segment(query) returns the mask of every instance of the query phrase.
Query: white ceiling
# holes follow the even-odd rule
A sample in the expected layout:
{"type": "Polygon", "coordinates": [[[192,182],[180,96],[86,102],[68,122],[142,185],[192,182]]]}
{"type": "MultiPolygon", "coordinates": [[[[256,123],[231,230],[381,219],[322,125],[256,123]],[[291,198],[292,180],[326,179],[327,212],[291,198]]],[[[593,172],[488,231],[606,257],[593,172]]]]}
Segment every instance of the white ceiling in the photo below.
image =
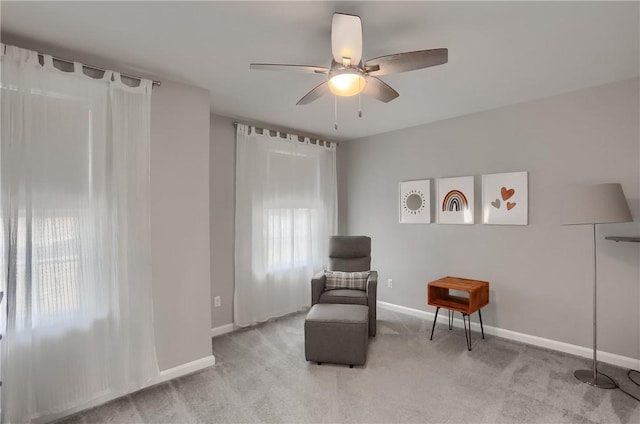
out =
{"type": "Polygon", "coordinates": [[[193,84],[211,90],[211,112],[251,122],[265,123],[335,140],[358,138],[638,76],[639,72],[639,2],[628,2],[234,2],[1,2],[3,40],[48,46],[53,54],[64,52],[92,58],[110,67],[193,84]],[[363,54],[365,59],[398,52],[445,47],[449,49],[449,64],[381,78],[400,93],[400,97],[387,105],[362,96],[363,118],[357,118],[357,97],[338,99],[338,131],[333,130],[333,97],[328,95],[309,105],[296,107],[296,101],[322,80],[323,76],[249,70],[250,62],[297,64],[328,66],[331,60],[330,41],[331,18],[334,12],[358,14],[363,22],[363,54]]]}

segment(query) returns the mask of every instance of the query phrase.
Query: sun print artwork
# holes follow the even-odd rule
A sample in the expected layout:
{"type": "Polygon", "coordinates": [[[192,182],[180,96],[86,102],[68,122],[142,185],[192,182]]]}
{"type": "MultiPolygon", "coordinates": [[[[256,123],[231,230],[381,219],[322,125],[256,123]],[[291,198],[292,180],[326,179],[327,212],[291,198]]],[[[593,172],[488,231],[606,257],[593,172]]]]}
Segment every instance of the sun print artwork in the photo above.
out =
{"type": "Polygon", "coordinates": [[[508,225],[528,225],[528,172],[516,172],[511,173],[491,174],[482,176],[483,204],[483,223],[487,224],[508,225]]]}
{"type": "Polygon", "coordinates": [[[415,215],[421,213],[424,208],[425,204],[424,199],[425,197],[423,192],[419,190],[412,190],[405,194],[403,201],[403,207],[407,213],[415,215]]]}
{"type": "Polygon", "coordinates": [[[419,180],[415,181],[406,181],[400,183],[400,223],[430,223],[431,219],[430,210],[430,180],[419,180]]]}
{"type": "Polygon", "coordinates": [[[438,223],[447,224],[474,224],[474,176],[463,177],[445,178],[438,179],[438,223]]]}

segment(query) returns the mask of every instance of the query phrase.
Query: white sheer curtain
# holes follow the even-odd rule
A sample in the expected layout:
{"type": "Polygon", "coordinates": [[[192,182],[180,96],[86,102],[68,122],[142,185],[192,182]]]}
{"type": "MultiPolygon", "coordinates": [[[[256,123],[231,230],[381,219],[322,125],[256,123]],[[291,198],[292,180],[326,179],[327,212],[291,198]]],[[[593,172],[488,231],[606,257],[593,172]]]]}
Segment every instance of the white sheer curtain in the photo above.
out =
{"type": "Polygon", "coordinates": [[[119,75],[108,70],[100,80],[84,75],[82,66],[76,63],[72,72],[62,72],[54,67],[50,56],[44,56],[44,65],[40,65],[36,52],[1,45],[1,131],[0,170],[2,189],[2,288],[7,294],[6,336],[2,342],[2,422],[23,423],[96,400],[140,387],[158,374],[153,333],[149,229],[149,154],[151,81],[144,80],[134,89],[123,84],[119,75]]]}
{"type": "Polygon", "coordinates": [[[336,144],[312,143],[309,139],[299,140],[297,136],[272,133],[265,129],[261,134],[255,128],[237,124],[236,184],[236,218],[234,323],[239,326],[245,326],[296,311],[310,304],[310,282],[314,273],[323,269],[326,259],[328,238],[335,233],[337,224],[336,144]]]}

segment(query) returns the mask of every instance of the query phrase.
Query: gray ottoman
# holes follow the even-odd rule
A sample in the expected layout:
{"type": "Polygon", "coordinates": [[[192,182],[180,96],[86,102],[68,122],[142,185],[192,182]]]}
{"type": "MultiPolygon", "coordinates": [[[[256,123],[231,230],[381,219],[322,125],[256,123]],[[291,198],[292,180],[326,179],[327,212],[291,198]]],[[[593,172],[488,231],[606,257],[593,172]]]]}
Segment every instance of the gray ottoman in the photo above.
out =
{"type": "Polygon", "coordinates": [[[343,304],[316,304],[310,310],[305,321],[305,352],[306,360],[320,363],[324,362],[351,365],[362,365],[366,362],[368,343],[368,307],[363,305],[343,304]]]}

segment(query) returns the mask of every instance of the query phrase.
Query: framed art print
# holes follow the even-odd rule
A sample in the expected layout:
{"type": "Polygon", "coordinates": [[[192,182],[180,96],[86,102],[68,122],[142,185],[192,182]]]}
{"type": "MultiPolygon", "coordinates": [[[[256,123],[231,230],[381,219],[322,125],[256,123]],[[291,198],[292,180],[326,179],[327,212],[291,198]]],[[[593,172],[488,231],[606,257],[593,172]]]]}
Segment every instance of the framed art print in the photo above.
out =
{"type": "Polygon", "coordinates": [[[400,223],[431,223],[430,190],[431,180],[426,180],[406,181],[400,183],[400,223]]]}
{"type": "Polygon", "coordinates": [[[514,172],[512,173],[489,174],[482,176],[482,184],[483,224],[509,225],[528,225],[528,172],[514,172]]]}
{"type": "Polygon", "coordinates": [[[474,224],[474,176],[467,177],[441,178],[438,181],[437,209],[438,223],[447,224],[474,224]]]}

